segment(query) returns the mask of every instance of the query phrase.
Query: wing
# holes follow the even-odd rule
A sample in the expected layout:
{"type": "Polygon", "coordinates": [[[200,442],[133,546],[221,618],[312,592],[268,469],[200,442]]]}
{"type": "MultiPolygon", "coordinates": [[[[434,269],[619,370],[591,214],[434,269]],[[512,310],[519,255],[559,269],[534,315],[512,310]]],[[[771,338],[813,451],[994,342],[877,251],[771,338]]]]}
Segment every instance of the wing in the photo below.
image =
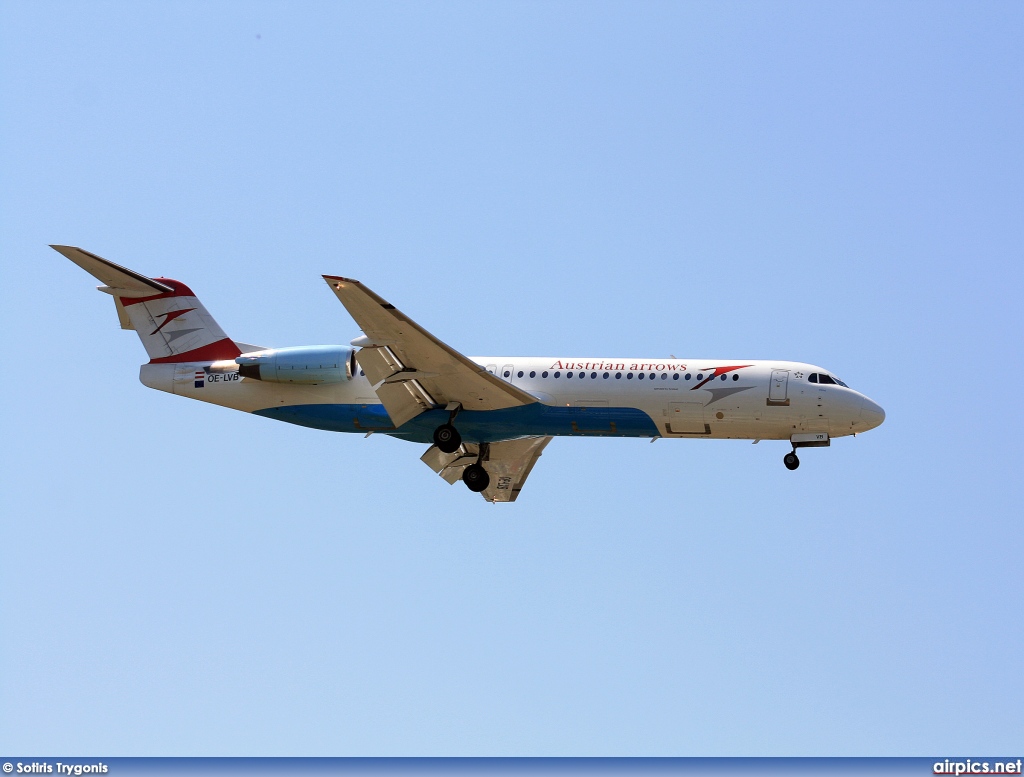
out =
{"type": "MultiPolygon", "coordinates": [[[[486,444],[483,464],[490,478],[490,485],[481,493],[488,502],[512,502],[516,500],[527,478],[552,437],[530,437],[486,444]]],[[[435,446],[430,447],[421,459],[451,485],[461,478],[464,468],[479,459],[479,445],[467,444],[454,453],[446,455],[435,446]]]]}
{"type": "Polygon", "coordinates": [[[428,409],[444,407],[457,402],[466,410],[495,410],[528,404],[538,401],[535,397],[498,378],[439,340],[359,282],[351,279],[325,275],[324,278],[366,335],[352,343],[361,347],[356,357],[396,427],[428,409]]]}

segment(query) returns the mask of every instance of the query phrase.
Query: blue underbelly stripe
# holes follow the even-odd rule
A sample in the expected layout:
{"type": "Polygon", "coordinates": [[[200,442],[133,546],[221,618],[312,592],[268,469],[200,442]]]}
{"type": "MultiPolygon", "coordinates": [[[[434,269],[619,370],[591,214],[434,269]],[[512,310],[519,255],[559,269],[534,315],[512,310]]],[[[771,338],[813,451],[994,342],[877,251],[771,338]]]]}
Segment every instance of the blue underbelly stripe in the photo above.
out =
{"type": "MultiPolygon", "coordinates": [[[[522,436],[584,436],[651,437],[660,435],[651,417],[636,408],[579,407],[558,407],[535,403],[528,405],[499,410],[459,412],[455,425],[466,442],[490,442],[522,436]]],[[[449,413],[442,410],[433,410],[422,413],[396,430],[382,405],[336,404],[313,404],[269,408],[253,412],[258,415],[307,427],[331,431],[364,433],[374,431],[417,442],[431,442],[434,429],[448,420],[449,413]]]]}

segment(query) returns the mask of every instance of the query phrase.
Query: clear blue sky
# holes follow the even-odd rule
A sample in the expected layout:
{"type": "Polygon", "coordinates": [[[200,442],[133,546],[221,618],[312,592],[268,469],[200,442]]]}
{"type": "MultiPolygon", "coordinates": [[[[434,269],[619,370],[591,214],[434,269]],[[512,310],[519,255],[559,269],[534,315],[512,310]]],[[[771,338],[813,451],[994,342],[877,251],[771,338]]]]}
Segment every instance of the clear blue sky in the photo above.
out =
{"type": "Polygon", "coordinates": [[[1024,7],[1021,3],[4,3],[0,8],[0,235],[5,374],[0,542],[0,752],[126,755],[886,755],[1019,754],[1024,741],[1024,529],[1021,486],[1024,200],[1024,7]],[[347,341],[359,333],[319,274],[356,276],[464,353],[798,359],[823,365],[885,406],[889,418],[878,431],[803,454],[798,473],[782,467],[783,443],[555,439],[516,505],[494,506],[435,477],[409,442],[317,432],[149,391],[136,380],[144,350],[88,276],[46,246],[73,243],[142,272],[186,281],[235,339],[272,346],[347,341]]]}

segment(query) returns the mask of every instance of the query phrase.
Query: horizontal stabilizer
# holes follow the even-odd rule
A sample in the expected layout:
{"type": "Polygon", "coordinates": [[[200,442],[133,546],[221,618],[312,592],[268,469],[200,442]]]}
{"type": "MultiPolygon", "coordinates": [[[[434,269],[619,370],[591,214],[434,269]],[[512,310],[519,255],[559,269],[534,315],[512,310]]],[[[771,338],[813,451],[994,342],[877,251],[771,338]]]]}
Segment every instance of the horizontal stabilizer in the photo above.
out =
{"type": "Polygon", "coordinates": [[[106,288],[99,289],[119,297],[144,297],[173,292],[172,287],[123,267],[77,247],[58,245],[50,245],[57,251],[105,284],[106,288]]]}

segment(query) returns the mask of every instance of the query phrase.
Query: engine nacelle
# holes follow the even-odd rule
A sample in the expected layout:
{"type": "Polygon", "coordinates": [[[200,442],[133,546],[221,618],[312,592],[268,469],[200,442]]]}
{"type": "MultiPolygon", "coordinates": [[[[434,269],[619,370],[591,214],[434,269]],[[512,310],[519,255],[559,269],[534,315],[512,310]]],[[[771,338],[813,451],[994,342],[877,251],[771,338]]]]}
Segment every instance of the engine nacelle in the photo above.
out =
{"type": "Polygon", "coordinates": [[[355,368],[354,349],[344,346],[303,346],[275,349],[245,353],[235,359],[241,377],[271,382],[310,385],[337,383],[351,379],[355,368]]]}

